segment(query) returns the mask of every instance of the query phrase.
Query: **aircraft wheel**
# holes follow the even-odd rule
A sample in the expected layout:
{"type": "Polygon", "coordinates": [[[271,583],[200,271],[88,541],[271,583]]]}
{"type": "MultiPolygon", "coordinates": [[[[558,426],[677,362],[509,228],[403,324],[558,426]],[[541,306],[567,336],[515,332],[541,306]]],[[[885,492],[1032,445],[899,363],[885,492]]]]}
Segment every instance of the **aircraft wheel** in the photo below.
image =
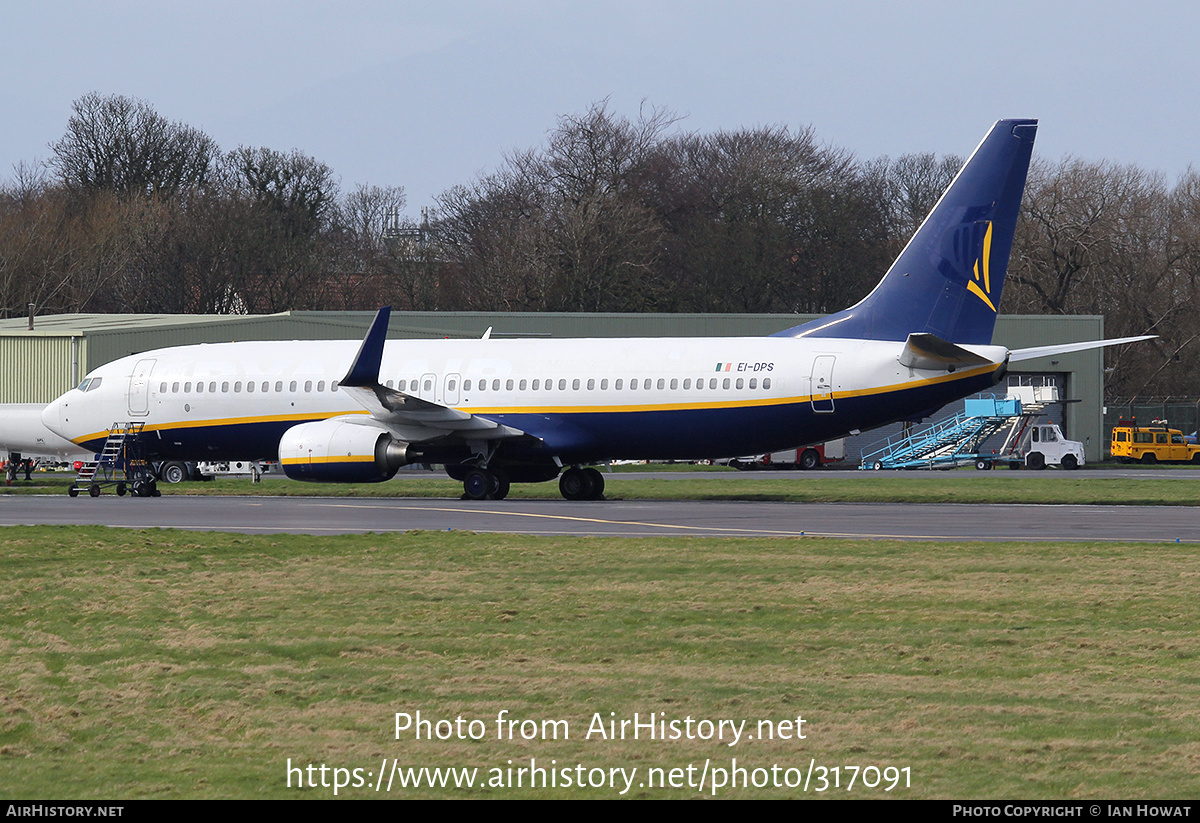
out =
{"type": "Polygon", "coordinates": [[[73,498],[77,497],[80,491],[78,487],[73,483],[68,490],[68,495],[73,498]]]}
{"type": "Polygon", "coordinates": [[[463,481],[464,493],[467,498],[473,500],[484,500],[490,498],[493,487],[494,479],[490,472],[483,469],[475,468],[468,471],[463,481]]]}
{"type": "Polygon", "coordinates": [[[605,486],[605,480],[603,474],[592,466],[582,470],[584,475],[591,482],[591,490],[587,499],[594,500],[602,500],[605,486]]]}
{"type": "Polygon", "coordinates": [[[805,449],[801,454],[799,462],[800,468],[804,470],[810,470],[818,468],[820,464],[820,457],[818,453],[815,449],[805,449]]]}
{"type": "Polygon", "coordinates": [[[89,486],[89,496],[93,498],[99,497],[101,493],[101,488],[99,484],[94,483],[89,486]]]}
{"type": "Polygon", "coordinates": [[[565,471],[560,478],[560,492],[565,499],[574,501],[591,499],[592,488],[593,484],[592,479],[582,470],[573,466],[565,471]]]}
{"type": "Polygon", "coordinates": [[[171,461],[164,464],[160,470],[160,476],[163,481],[174,484],[188,479],[188,474],[187,467],[183,462],[177,461],[171,461]]]}
{"type": "Polygon", "coordinates": [[[1074,455],[1069,454],[1062,456],[1061,467],[1065,470],[1074,470],[1078,468],[1078,463],[1077,459],[1074,455]]]}
{"type": "Polygon", "coordinates": [[[506,473],[501,470],[494,470],[492,473],[492,485],[490,495],[491,499],[498,500],[502,500],[506,498],[510,490],[510,482],[506,473]]]}

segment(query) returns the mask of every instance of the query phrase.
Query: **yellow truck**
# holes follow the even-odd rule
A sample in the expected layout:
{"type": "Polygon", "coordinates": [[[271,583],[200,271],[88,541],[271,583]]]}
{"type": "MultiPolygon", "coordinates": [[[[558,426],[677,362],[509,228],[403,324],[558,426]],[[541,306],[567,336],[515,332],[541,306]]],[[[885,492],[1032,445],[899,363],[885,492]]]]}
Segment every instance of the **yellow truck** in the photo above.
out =
{"type": "Polygon", "coordinates": [[[1168,462],[1189,462],[1200,463],[1200,446],[1187,443],[1181,431],[1168,428],[1163,421],[1155,421],[1149,426],[1138,426],[1135,419],[1120,419],[1112,431],[1110,449],[1112,457],[1120,462],[1130,462],[1139,461],[1143,463],[1168,462]]]}

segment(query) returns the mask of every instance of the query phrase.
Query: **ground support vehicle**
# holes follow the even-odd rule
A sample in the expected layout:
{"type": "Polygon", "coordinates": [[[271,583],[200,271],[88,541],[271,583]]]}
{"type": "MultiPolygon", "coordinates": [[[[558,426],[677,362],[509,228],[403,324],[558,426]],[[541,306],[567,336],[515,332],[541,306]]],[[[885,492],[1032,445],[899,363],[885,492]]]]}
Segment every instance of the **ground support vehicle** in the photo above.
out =
{"type": "Polygon", "coordinates": [[[1159,462],[1191,462],[1200,463],[1200,446],[1189,442],[1180,430],[1168,428],[1166,420],[1153,420],[1149,426],[1138,426],[1135,418],[1121,418],[1111,432],[1110,449],[1111,456],[1120,462],[1140,462],[1149,464],[1159,462]]]}
{"type": "Polygon", "coordinates": [[[1021,401],[1015,399],[974,398],[964,401],[964,412],[919,431],[911,431],[885,440],[880,448],[864,454],[859,469],[950,468],[973,463],[980,469],[991,469],[991,457],[981,454],[980,450],[984,442],[1022,415],[1021,401]]]}
{"type": "Polygon", "coordinates": [[[1030,415],[1017,420],[1001,448],[990,461],[993,465],[997,463],[1005,464],[1014,469],[1024,466],[1030,469],[1039,470],[1056,465],[1072,471],[1085,463],[1083,443],[1066,439],[1058,425],[1051,422],[1038,422],[1039,417],[1030,415]]]}
{"type": "Polygon", "coordinates": [[[145,450],[141,440],[143,422],[112,423],[103,447],[95,462],[81,463],[76,480],[68,489],[69,496],[75,498],[85,487],[91,497],[99,497],[104,487],[113,486],[118,496],[123,496],[128,492],[140,497],[155,497],[160,496],[153,467],[145,458],[145,450]]]}
{"type": "Polygon", "coordinates": [[[728,462],[731,467],[741,470],[770,469],[795,469],[808,470],[815,469],[827,464],[840,461],[845,458],[845,438],[817,444],[750,457],[733,458],[728,462]]]}

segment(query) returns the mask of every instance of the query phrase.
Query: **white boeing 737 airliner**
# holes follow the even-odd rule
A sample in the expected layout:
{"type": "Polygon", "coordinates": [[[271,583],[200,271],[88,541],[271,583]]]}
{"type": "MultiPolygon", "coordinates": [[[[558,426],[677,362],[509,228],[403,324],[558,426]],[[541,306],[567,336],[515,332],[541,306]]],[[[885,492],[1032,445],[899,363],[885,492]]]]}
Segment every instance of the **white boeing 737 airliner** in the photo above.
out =
{"type": "Polygon", "coordinates": [[[141,444],[152,460],[279,459],[289,478],[324,481],[389,480],[407,462],[441,463],[472,499],[503,499],[511,482],[543,482],[560,476],[560,492],[569,499],[599,499],[604,478],[588,465],[616,459],[692,459],[759,453],[828,440],[902,420],[916,419],[1001,381],[1009,362],[1146,338],[1089,342],[1013,351],[990,343],[1036,129],[1036,120],[1003,120],[995,124],[876,288],[858,304],[837,314],[763,338],[500,340],[386,340],[389,309],[381,309],[363,341],[227,342],[147,351],[102,366],[46,408],[42,419],[49,429],[87,450],[99,450],[115,420],[142,422],[141,444]]]}

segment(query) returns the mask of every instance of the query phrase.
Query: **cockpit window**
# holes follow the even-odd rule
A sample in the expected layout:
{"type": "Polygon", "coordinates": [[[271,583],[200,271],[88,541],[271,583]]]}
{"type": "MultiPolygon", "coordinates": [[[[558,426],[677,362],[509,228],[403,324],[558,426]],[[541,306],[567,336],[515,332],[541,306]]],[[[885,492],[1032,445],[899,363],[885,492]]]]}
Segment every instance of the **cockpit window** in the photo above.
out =
{"type": "Polygon", "coordinates": [[[81,383],[77,387],[81,392],[86,391],[90,382],[92,378],[88,377],[88,378],[83,379],[81,383]]]}
{"type": "Polygon", "coordinates": [[[85,391],[92,391],[98,389],[102,382],[102,377],[96,377],[83,381],[86,385],[85,391]]]}

